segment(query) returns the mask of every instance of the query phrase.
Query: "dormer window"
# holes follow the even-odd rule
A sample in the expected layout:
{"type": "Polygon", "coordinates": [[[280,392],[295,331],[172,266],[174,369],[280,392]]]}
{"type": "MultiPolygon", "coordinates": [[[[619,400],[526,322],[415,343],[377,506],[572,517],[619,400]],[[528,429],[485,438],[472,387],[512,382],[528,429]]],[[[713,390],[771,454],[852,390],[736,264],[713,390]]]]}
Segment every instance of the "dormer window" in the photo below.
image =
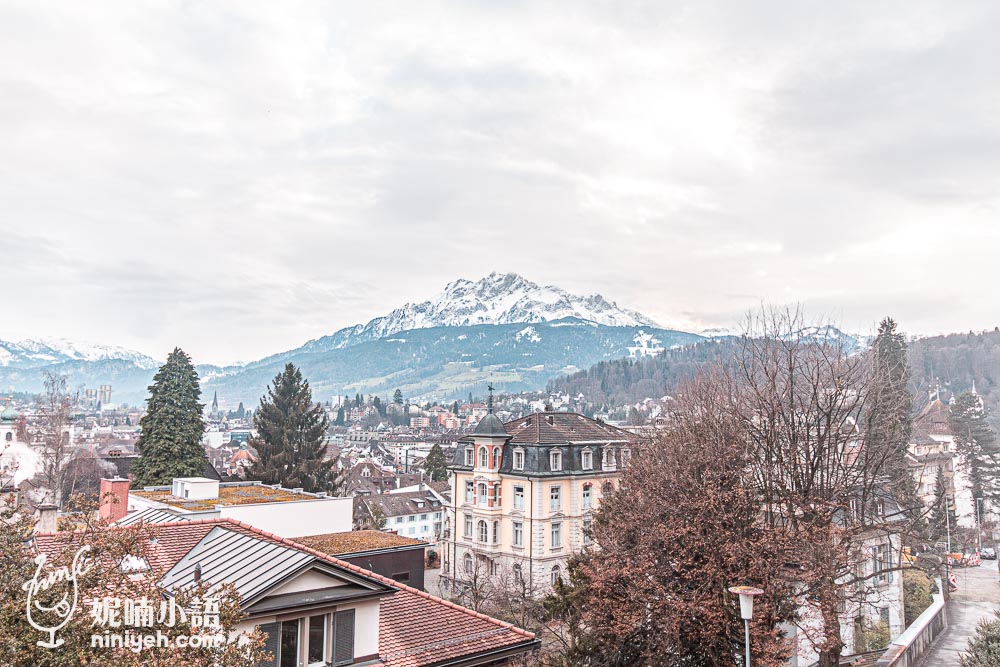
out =
{"type": "Polygon", "coordinates": [[[588,449],[584,449],[581,453],[581,466],[583,470],[591,470],[593,467],[593,455],[592,450],[588,449]]]}
{"type": "Polygon", "coordinates": [[[552,450],[550,453],[550,470],[554,472],[562,470],[562,454],[561,450],[552,450]]]}
{"type": "Polygon", "coordinates": [[[471,467],[474,465],[474,455],[473,450],[470,446],[465,449],[465,465],[471,467]]]}
{"type": "Polygon", "coordinates": [[[525,453],[523,449],[515,449],[513,453],[513,470],[524,470],[525,453]]]}

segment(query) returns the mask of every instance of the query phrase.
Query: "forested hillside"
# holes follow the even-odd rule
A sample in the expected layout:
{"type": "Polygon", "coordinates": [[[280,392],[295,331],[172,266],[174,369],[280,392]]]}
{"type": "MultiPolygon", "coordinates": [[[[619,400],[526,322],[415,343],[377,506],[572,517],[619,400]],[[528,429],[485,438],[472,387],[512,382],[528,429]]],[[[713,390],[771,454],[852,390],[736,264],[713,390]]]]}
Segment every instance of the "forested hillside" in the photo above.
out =
{"type": "MultiPolygon", "coordinates": [[[[638,359],[621,359],[601,362],[586,370],[552,380],[548,385],[549,390],[565,392],[574,397],[582,393],[586,401],[579,407],[591,410],[637,403],[646,398],[659,398],[674,391],[681,380],[698,372],[707,362],[726,357],[735,343],[731,340],[705,342],[666,352],[657,357],[638,359]]],[[[1000,328],[989,332],[942,335],[914,340],[908,345],[913,389],[918,409],[926,402],[929,392],[939,385],[944,399],[971,388],[974,380],[976,389],[983,397],[995,423],[1000,423],[1000,328]]]]}

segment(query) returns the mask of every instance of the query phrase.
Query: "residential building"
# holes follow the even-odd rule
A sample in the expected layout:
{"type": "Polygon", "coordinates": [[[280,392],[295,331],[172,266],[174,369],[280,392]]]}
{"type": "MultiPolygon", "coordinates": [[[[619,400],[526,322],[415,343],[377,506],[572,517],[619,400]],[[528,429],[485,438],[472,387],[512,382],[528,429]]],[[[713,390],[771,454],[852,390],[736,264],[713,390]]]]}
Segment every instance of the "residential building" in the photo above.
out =
{"type": "Polygon", "coordinates": [[[301,537],[295,539],[299,543],[358,566],[420,590],[424,590],[424,574],[426,542],[388,532],[373,530],[357,530],[355,531],[301,537]]]}
{"type": "MultiPolygon", "coordinates": [[[[244,617],[235,630],[248,633],[258,626],[267,636],[266,648],[273,656],[263,667],[378,665],[385,667],[407,667],[504,665],[537,649],[539,642],[531,633],[464,608],[302,544],[235,520],[215,519],[161,523],[136,576],[147,571],[166,591],[189,586],[200,580],[212,587],[231,583],[240,597],[244,617]]],[[[53,559],[83,537],[83,533],[52,532],[36,534],[33,547],[53,559]]]]}
{"type": "Polygon", "coordinates": [[[437,542],[442,532],[446,508],[441,496],[422,483],[416,491],[354,497],[354,521],[356,529],[374,526],[379,515],[385,519],[384,530],[392,531],[403,536],[421,539],[431,543],[437,542]]]}
{"type": "Polygon", "coordinates": [[[264,485],[257,481],[227,482],[198,477],[174,479],[171,486],[144,487],[140,490],[130,490],[128,479],[101,479],[101,498],[109,491],[117,502],[104,502],[101,507],[102,517],[127,523],[142,519],[151,524],[153,515],[169,521],[177,517],[188,520],[219,518],[231,518],[289,538],[315,534],[350,531],[352,526],[352,498],[331,497],[321,493],[310,493],[297,489],[287,489],[277,485],[264,485]],[[147,510],[156,511],[138,515],[147,510]]]}
{"type": "Polygon", "coordinates": [[[472,435],[458,444],[451,469],[452,495],[443,545],[442,579],[447,585],[465,586],[481,571],[493,573],[506,568],[540,594],[550,589],[556,580],[564,575],[569,556],[587,547],[593,514],[604,498],[615,490],[623,467],[640,441],[634,434],[576,413],[538,412],[504,424],[492,411],[480,421],[472,435]]]}

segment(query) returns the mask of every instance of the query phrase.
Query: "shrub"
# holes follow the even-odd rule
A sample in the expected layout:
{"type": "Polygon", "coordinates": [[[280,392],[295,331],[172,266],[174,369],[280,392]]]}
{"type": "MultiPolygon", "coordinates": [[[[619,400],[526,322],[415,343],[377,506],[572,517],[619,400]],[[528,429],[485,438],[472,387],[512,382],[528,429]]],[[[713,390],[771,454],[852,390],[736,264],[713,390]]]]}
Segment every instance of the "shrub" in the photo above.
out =
{"type": "Polygon", "coordinates": [[[911,568],[903,572],[904,602],[904,611],[905,623],[907,627],[932,603],[932,591],[934,584],[928,575],[922,571],[911,568]]]}
{"type": "Polygon", "coordinates": [[[969,641],[966,653],[961,656],[961,667],[994,667],[1000,664],[1000,612],[994,612],[996,616],[993,620],[984,620],[980,622],[973,637],[969,641]]]}

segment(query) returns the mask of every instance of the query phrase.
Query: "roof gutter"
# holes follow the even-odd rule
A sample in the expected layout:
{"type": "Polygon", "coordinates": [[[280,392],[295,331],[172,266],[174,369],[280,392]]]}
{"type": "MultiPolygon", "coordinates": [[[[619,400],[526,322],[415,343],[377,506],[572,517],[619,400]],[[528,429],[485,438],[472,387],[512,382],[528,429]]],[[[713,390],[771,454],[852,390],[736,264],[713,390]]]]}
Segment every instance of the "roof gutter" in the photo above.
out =
{"type": "Polygon", "coordinates": [[[541,645],[541,639],[535,638],[489,651],[481,652],[473,655],[432,663],[428,667],[474,667],[482,665],[492,665],[498,660],[537,650],[541,645]]]}

